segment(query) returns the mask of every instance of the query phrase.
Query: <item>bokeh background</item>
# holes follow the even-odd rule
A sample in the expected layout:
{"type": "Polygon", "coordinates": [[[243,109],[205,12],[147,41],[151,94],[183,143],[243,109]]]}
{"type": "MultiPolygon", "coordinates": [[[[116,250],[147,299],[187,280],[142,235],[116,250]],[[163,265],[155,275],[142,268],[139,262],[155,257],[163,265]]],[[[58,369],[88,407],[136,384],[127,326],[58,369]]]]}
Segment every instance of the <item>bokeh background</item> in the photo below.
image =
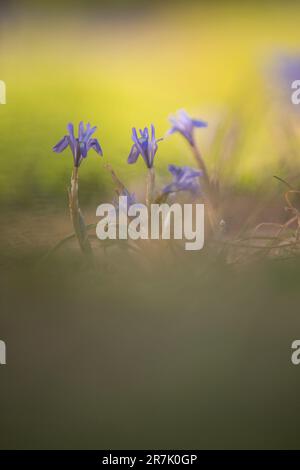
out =
{"type": "MultiPolygon", "coordinates": [[[[77,2],[53,2],[40,5],[30,2],[13,3],[1,17],[1,79],[7,82],[7,106],[1,106],[1,199],[2,203],[33,204],[42,199],[54,204],[62,200],[71,165],[70,158],[65,154],[58,156],[52,153],[52,147],[65,132],[67,122],[89,121],[99,127],[98,135],[104,149],[105,159],[113,164],[124,179],[133,180],[143,169],[141,164],[129,168],[125,162],[131,145],[131,126],[156,125],[158,135],[164,135],[168,127],[168,116],[181,108],[208,121],[210,127],[198,137],[209,166],[214,167],[214,152],[215,133],[231,119],[236,119],[240,132],[240,148],[233,154],[223,171],[233,184],[255,191],[278,170],[280,155],[274,134],[284,122],[282,110],[277,119],[270,122],[273,111],[270,104],[275,98],[269,94],[273,84],[269,73],[273,62],[283,55],[297,54],[299,41],[298,15],[299,5],[287,3],[283,9],[281,3],[225,3],[213,2],[208,5],[201,2],[114,2],[88,2],[83,5],[77,2]]],[[[110,191],[108,178],[99,159],[93,156],[82,169],[82,197],[89,198],[96,194],[99,201],[105,191],[110,191]]],[[[185,144],[177,137],[167,140],[161,147],[156,170],[165,175],[168,162],[193,164],[192,158],[187,155],[185,144]]]]}
{"type": "MultiPolygon", "coordinates": [[[[0,196],[1,218],[0,243],[0,337],[8,343],[8,365],[0,369],[1,448],[294,448],[299,446],[299,371],[290,362],[290,345],[299,335],[299,263],[297,255],[290,261],[260,260],[250,267],[229,267],[214,252],[176,260],[170,267],[161,260],[154,270],[140,275],[125,253],[114,258],[116,269],[101,272],[96,276],[84,270],[76,247],[41,267],[38,260],[59,240],[70,233],[66,194],[73,163],[69,151],[57,156],[51,148],[65,133],[67,123],[83,120],[98,126],[97,135],[105,151],[103,160],[91,153],[80,169],[80,198],[88,222],[94,221],[96,206],[113,198],[113,184],[104,164],[109,162],[130,189],[142,187],[146,170],[141,161],[130,167],[126,162],[131,145],[131,127],[155,124],[159,137],[168,130],[168,116],[181,108],[209,122],[208,128],[198,133],[198,143],[211,173],[220,179],[227,203],[229,224],[236,230],[254,213],[252,222],[285,220],[282,183],[272,177],[277,174],[299,188],[300,150],[298,108],[290,104],[290,80],[299,78],[300,6],[295,2],[268,2],[116,1],[56,2],[13,1],[0,6],[0,78],[7,84],[7,104],[0,107],[0,196]]],[[[186,144],[177,134],[161,143],[156,159],[157,181],[166,180],[168,163],[194,165],[186,144]]]]}

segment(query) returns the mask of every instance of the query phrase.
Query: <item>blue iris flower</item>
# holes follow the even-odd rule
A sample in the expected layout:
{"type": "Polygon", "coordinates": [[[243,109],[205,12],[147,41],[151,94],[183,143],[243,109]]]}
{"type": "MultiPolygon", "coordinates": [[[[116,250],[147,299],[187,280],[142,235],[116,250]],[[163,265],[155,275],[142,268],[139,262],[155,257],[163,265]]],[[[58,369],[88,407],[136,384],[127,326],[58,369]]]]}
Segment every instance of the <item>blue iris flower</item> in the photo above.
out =
{"type": "Polygon", "coordinates": [[[85,129],[84,122],[80,122],[78,130],[78,137],[75,137],[74,132],[74,127],[72,123],[69,123],[67,127],[68,135],[66,135],[53,147],[53,151],[57,153],[61,153],[63,151],[69,146],[72,152],[74,161],[74,166],[78,168],[82,160],[82,159],[86,157],[90,149],[94,149],[99,155],[103,156],[102,149],[97,139],[93,138],[92,137],[97,128],[92,126],[88,123],[85,129]]]}
{"type": "Polygon", "coordinates": [[[193,169],[193,168],[186,166],[181,167],[170,164],[168,168],[173,177],[173,182],[163,188],[163,193],[169,193],[181,191],[189,191],[195,194],[200,192],[199,176],[202,176],[202,171],[193,169]]]}
{"type": "Polygon", "coordinates": [[[208,124],[204,121],[191,118],[184,110],[179,110],[176,116],[171,116],[169,120],[171,121],[172,126],[168,133],[171,134],[178,132],[184,137],[185,137],[192,146],[194,145],[194,128],[202,128],[207,127],[208,124]]]}
{"type": "Polygon", "coordinates": [[[131,164],[135,163],[140,155],[141,155],[146,165],[149,169],[153,167],[154,162],[154,158],[158,148],[157,143],[164,139],[156,139],[155,134],[155,129],[152,123],[151,128],[151,138],[149,131],[147,127],[144,128],[144,130],[140,130],[140,137],[138,136],[136,128],[132,128],[132,139],[134,143],[132,147],[127,162],[131,164]]]}

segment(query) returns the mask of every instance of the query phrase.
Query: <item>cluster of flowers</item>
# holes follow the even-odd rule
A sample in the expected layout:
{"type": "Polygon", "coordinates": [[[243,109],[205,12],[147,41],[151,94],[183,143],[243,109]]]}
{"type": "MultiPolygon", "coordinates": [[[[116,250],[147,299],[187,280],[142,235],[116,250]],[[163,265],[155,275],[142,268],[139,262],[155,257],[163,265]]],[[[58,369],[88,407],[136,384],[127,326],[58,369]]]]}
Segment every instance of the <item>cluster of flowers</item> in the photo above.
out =
{"type": "MultiPolygon", "coordinates": [[[[169,165],[169,170],[173,178],[172,182],[163,187],[157,198],[155,188],[154,160],[158,149],[158,144],[162,139],[156,139],[155,128],[151,125],[150,130],[146,127],[138,133],[136,128],[132,128],[132,139],[133,143],[127,160],[129,164],[134,164],[141,156],[148,170],[147,178],[146,205],[165,202],[170,194],[187,191],[196,196],[206,197],[206,202],[209,191],[209,180],[204,161],[197,147],[194,134],[195,129],[206,127],[208,123],[192,118],[182,109],[177,115],[170,118],[172,126],[167,134],[179,133],[185,138],[191,148],[199,169],[195,169],[188,166],[181,166],[169,165]]],[[[75,136],[73,123],[67,126],[68,133],[52,148],[55,153],[62,153],[68,146],[72,152],[74,164],[69,191],[69,205],[71,218],[76,236],[82,251],[93,260],[93,251],[89,240],[88,233],[79,205],[78,194],[78,171],[81,164],[92,148],[99,156],[103,156],[103,151],[97,139],[93,137],[97,127],[92,127],[89,123],[85,126],[80,122],[77,136],[75,136]]],[[[111,168],[112,176],[118,187],[117,192],[120,200],[124,200],[119,196],[125,196],[127,201],[126,208],[136,203],[135,193],[130,193],[111,168]]],[[[121,209],[113,201],[116,209],[121,209]]]]}
{"type": "MultiPolygon", "coordinates": [[[[73,155],[74,163],[74,167],[78,168],[83,160],[87,157],[89,150],[93,149],[101,156],[103,156],[103,152],[98,140],[92,137],[97,128],[87,124],[86,129],[82,121],[80,122],[78,130],[78,138],[74,133],[74,127],[71,123],[67,126],[68,134],[63,137],[53,148],[54,152],[59,153],[69,147],[73,155]]],[[[133,144],[128,157],[128,164],[134,164],[138,159],[141,156],[147,168],[152,169],[154,165],[154,161],[158,148],[158,144],[163,138],[157,139],[155,135],[155,128],[151,124],[151,131],[147,127],[139,130],[139,136],[136,128],[132,128],[132,138],[133,144]]],[[[195,194],[200,192],[199,177],[203,175],[203,168],[197,170],[188,166],[181,166],[169,165],[169,170],[173,177],[173,181],[163,188],[163,193],[167,194],[180,191],[190,191],[195,194]]],[[[182,109],[178,115],[170,118],[172,126],[168,133],[171,134],[178,132],[184,137],[193,148],[195,147],[194,129],[199,128],[206,127],[207,123],[201,120],[193,119],[182,109]]],[[[134,196],[130,195],[133,202],[134,196]]]]}

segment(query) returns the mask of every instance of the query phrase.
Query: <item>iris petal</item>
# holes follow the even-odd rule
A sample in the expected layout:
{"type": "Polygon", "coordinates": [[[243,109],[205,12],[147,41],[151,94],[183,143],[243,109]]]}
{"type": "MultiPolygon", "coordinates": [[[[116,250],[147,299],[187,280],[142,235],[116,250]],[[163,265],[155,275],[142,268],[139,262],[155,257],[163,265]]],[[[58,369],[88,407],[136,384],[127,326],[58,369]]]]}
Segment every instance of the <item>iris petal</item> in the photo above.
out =
{"type": "Polygon", "coordinates": [[[67,129],[71,138],[71,139],[75,139],[74,134],[74,127],[72,123],[69,123],[67,127],[67,129]]]}
{"type": "Polygon", "coordinates": [[[207,127],[208,125],[208,123],[204,121],[200,120],[192,120],[193,126],[200,128],[207,127]]]}
{"type": "Polygon", "coordinates": [[[100,155],[103,156],[103,152],[101,147],[97,139],[90,139],[88,145],[88,151],[91,147],[92,148],[100,155]]]}
{"type": "Polygon", "coordinates": [[[69,144],[69,141],[68,136],[64,136],[53,148],[53,151],[57,153],[58,153],[62,152],[69,144]]]}
{"type": "Polygon", "coordinates": [[[134,144],[131,149],[130,153],[127,160],[128,163],[131,164],[135,163],[137,161],[138,157],[140,154],[140,152],[136,145],[134,144]]]}

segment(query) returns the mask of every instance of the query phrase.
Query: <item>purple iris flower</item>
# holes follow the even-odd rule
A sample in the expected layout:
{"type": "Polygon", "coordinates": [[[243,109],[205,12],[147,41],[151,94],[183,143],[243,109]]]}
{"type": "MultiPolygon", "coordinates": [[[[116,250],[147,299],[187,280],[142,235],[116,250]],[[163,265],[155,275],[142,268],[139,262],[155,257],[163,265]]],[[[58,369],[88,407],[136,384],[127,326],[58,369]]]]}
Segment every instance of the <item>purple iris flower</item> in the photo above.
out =
{"type": "Polygon", "coordinates": [[[207,127],[207,123],[204,121],[191,118],[184,110],[179,110],[176,116],[171,116],[169,120],[171,121],[172,127],[168,132],[170,134],[177,132],[181,133],[188,141],[193,147],[194,143],[194,128],[200,128],[207,127]]]}
{"type": "Polygon", "coordinates": [[[169,193],[181,191],[190,191],[193,193],[199,193],[200,189],[198,178],[202,175],[202,171],[193,169],[193,168],[186,166],[181,167],[173,165],[169,165],[168,169],[173,176],[174,179],[172,183],[164,187],[163,190],[164,193],[169,193]]]}
{"type": "Polygon", "coordinates": [[[78,137],[75,137],[74,132],[74,127],[72,123],[68,123],[67,129],[69,134],[64,136],[53,148],[53,152],[60,153],[64,150],[69,146],[72,152],[74,160],[74,166],[78,168],[83,158],[86,158],[88,152],[92,147],[99,155],[103,155],[102,149],[97,139],[90,137],[93,135],[97,128],[92,126],[88,123],[85,130],[83,122],[80,122],[78,129],[78,137]]]}
{"type": "Polygon", "coordinates": [[[140,155],[141,155],[146,165],[149,169],[153,167],[154,159],[156,153],[158,148],[157,143],[162,140],[162,138],[158,139],[155,138],[155,129],[153,125],[151,125],[151,139],[150,137],[148,128],[146,126],[143,131],[140,128],[140,138],[137,134],[136,128],[132,128],[132,139],[134,143],[131,149],[128,159],[128,163],[131,164],[135,163],[140,155]]]}
{"type": "Polygon", "coordinates": [[[277,68],[277,74],[282,81],[288,82],[289,86],[293,81],[300,79],[300,58],[299,54],[295,55],[282,55],[278,57],[275,63],[275,67],[277,68]]]}

